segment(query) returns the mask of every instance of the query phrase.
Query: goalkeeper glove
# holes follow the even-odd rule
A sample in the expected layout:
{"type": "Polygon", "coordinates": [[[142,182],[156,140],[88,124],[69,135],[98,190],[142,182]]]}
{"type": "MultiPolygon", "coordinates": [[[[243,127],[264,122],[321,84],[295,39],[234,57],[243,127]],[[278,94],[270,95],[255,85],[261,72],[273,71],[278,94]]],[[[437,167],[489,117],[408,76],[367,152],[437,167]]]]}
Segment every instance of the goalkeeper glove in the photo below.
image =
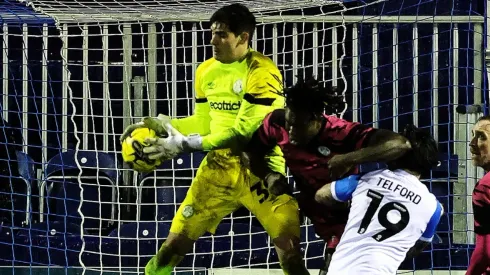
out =
{"type": "Polygon", "coordinates": [[[121,143],[136,129],[145,127],[155,131],[156,135],[159,136],[166,136],[167,134],[167,130],[164,125],[169,125],[171,120],[170,117],[159,113],[158,117],[154,118],[150,117],[145,117],[142,121],[128,126],[124,131],[120,138],[121,143]]]}
{"type": "Polygon", "coordinates": [[[171,159],[183,152],[189,152],[198,151],[202,150],[202,138],[200,135],[196,134],[188,136],[185,136],[179,132],[179,131],[172,127],[170,123],[164,125],[168,134],[168,138],[149,138],[145,140],[150,146],[143,148],[143,152],[148,155],[149,159],[157,159],[164,160],[171,159]]]}

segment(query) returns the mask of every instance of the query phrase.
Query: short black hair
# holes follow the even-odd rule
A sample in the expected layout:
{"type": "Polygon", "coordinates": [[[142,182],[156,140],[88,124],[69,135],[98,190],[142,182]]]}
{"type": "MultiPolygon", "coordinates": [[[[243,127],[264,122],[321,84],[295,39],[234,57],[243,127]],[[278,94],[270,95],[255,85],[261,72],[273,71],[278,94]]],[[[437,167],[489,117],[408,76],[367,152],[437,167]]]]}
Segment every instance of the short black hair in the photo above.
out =
{"type": "Polygon", "coordinates": [[[237,3],[225,6],[224,6],[219,9],[211,16],[210,21],[211,25],[216,22],[219,22],[227,25],[230,31],[237,36],[246,31],[249,35],[249,42],[251,41],[256,27],[256,19],[252,12],[245,6],[242,4],[237,3]]]}
{"type": "Polygon", "coordinates": [[[486,115],[479,117],[477,121],[477,122],[485,120],[488,121],[490,121],[490,115],[486,115]]]}
{"type": "Polygon", "coordinates": [[[438,151],[438,147],[437,143],[428,131],[420,129],[413,125],[407,124],[401,134],[403,136],[408,139],[411,145],[411,149],[401,157],[393,161],[388,163],[388,168],[392,170],[399,169],[405,169],[422,174],[427,172],[438,165],[439,161],[438,151]]]}
{"type": "Polygon", "coordinates": [[[346,104],[342,95],[337,95],[337,89],[331,86],[330,87],[326,87],[312,76],[308,77],[305,81],[302,76],[298,76],[298,80],[295,85],[284,90],[286,106],[294,111],[299,111],[310,112],[314,114],[320,114],[325,113],[330,115],[340,113],[345,108],[346,104]]]}

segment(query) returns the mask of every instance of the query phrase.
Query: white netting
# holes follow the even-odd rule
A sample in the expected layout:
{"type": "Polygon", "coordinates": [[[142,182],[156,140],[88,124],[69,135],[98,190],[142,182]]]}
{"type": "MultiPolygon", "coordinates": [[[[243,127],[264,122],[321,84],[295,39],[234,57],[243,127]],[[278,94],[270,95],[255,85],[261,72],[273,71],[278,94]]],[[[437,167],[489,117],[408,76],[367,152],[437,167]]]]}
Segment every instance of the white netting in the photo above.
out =
{"type": "MultiPolygon", "coordinates": [[[[70,138],[75,144],[75,156],[79,160],[84,151],[114,149],[112,137],[116,137],[128,123],[148,114],[165,113],[175,116],[186,116],[192,113],[192,82],[196,66],[211,55],[209,24],[207,20],[218,7],[230,3],[178,2],[88,2],[35,1],[30,4],[35,10],[55,19],[63,45],[61,50],[65,79],[70,83],[62,96],[70,99],[73,111],[71,124],[76,125],[70,138]],[[98,108],[99,100],[111,100],[110,104],[98,108]],[[98,129],[109,137],[97,138],[98,129]],[[102,72],[102,79],[95,75],[102,72]]],[[[96,270],[129,267],[141,268],[149,257],[155,254],[159,246],[156,236],[161,240],[167,234],[172,216],[183,199],[202,155],[197,154],[174,161],[173,165],[143,178],[126,170],[114,189],[119,199],[115,208],[116,222],[103,223],[103,205],[96,214],[81,210],[91,200],[85,197],[93,191],[87,190],[86,165],[77,162],[83,169],[76,179],[82,189],[78,213],[82,214],[82,235],[96,237],[93,242],[86,238],[81,249],[83,253],[93,254],[94,258],[79,257],[82,267],[96,270]]],[[[296,75],[306,73],[319,75],[326,80],[340,82],[339,60],[343,54],[341,43],[345,37],[341,12],[345,9],[338,1],[318,1],[274,2],[238,1],[247,4],[257,15],[259,24],[252,47],[272,57],[283,72],[288,85],[292,84],[296,75]],[[336,17],[337,24],[327,24],[317,19],[328,14],[336,17]],[[308,22],[302,13],[309,7],[314,15],[308,22]],[[283,16],[288,16],[287,12],[294,14],[293,22],[285,22],[283,16]]],[[[278,268],[277,256],[264,231],[248,211],[242,210],[225,219],[214,237],[204,237],[196,243],[195,250],[189,257],[193,260],[182,263],[183,268],[198,270],[202,267],[255,267],[278,268]]],[[[323,255],[323,244],[315,238],[311,226],[304,225],[306,259],[321,259],[323,255]]],[[[51,213],[42,207],[45,213],[43,221],[49,220],[51,213]]],[[[100,189],[96,197],[101,198],[100,189]]]]}

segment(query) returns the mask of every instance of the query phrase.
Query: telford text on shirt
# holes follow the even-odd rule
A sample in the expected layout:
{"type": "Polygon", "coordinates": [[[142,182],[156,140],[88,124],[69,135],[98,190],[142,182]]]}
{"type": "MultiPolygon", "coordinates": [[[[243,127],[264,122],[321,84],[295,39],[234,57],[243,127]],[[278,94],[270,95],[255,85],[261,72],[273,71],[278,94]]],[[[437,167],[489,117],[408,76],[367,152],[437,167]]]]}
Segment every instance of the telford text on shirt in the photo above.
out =
{"type": "Polygon", "coordinates": [[[405,187],[402,185],[398,183],[394,183],[394,182],[384,178],[380,178],[377,185],[377,186],[390,191],[397,193],[401,196],[406,198],[413,202],[414,204],[418,204],[421,200],[421,196],[409,190],[405,187]]]}

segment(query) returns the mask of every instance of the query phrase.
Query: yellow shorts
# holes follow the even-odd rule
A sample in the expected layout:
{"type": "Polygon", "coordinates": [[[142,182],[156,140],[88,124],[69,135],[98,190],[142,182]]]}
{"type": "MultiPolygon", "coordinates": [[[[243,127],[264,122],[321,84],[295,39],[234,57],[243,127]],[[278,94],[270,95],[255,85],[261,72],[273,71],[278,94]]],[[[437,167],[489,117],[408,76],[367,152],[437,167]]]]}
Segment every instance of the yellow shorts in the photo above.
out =
{"type": "Polygon", "coordinates": [[[184,235],[191,239],[196,240],[207,232],[214,234],[217,227],[223,218],[243,206],[250,210],[257,218],[268,233],[273,239],[286,234],[295,236],[299,238],[300,234],[298,205],[295,199],[288,195],[283,195],[276,197],[270,195],[263,182],[253,174],[238,161],[219,162],[210,157],[211,151],[201,164],[184,201],[179,208],[172,222],[170,232],[184,235]]]}

